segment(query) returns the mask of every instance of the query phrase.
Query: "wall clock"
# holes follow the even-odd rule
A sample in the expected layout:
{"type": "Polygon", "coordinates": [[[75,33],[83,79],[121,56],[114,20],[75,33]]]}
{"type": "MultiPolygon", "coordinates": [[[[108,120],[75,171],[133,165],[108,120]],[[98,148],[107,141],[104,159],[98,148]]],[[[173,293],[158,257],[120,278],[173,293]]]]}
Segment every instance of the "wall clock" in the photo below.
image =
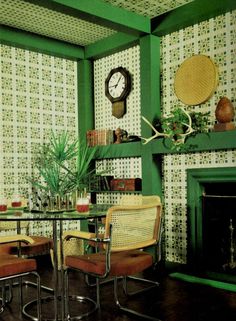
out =
{"type": "Polygon", "coordinates": [[[121,118],[126,112],[126,99],[129,94],[131,90],[131,77],[129,71],[122,67],[119,67],[112,69],[108,75],[105,81],[105,94],[112,104],[112,115],[117,118],[121,118]]]}

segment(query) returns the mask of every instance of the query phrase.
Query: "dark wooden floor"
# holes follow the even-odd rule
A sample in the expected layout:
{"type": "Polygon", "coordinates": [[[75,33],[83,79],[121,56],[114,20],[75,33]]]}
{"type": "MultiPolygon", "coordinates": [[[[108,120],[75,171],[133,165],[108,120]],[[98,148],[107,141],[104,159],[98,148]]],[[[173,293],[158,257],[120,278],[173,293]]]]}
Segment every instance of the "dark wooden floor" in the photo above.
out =
{"type": "MultiPolygon", "coordinates": [[[[137,296],[128,303],[129,307],[135,308],[141,312],[145,312],[157,317],[161,320],[166,321],[207,321],[211,320],[218,321],[236,321],[236,293],[210,287],[211,286],[188,283],[171,278],[162,271],[153,273],[153,271],[147,271],[148,276],[159,281],[161,285],[157,289],[147,292],[146,294],[137,296]]],[[[142,319],[122,313],[116,307],[113,299],[112,284],[102,285],[101,292],[101,311],[94,314],[83,320],[90,321],[133,321],[142,319]]],[[[0,316],[0,321],[12,321],[29,320],[20,316],[17,295],[14,295],[13,301],[0,316]]],[[[71,292],[86,295],[94,296],[94,288],[90,289],[84,285],[83,279],[78,274],[73,272],[70,276],[71,292]]],[[[52,285],[53,280],[52,275],[52,268],[48,259],[44,258],[44,262],[39,261],[39,270],[43,284],[52,285]]],[[[24,287],[24,294],[25,300],[32,299],[35,293],[35,289],[31,287],[24,287]]],[[[52,303],[48,302],[51,307],[43,305],[43,311],[44,315],[48,315],[53,309],[52,303]]],[[[70,307],[77,303],[71,301],[70,307]]],[[[15,286],[13,291],[16,292],[15,286]]],[[[124,296],[122,301],[125,302],[124,296]]]]}

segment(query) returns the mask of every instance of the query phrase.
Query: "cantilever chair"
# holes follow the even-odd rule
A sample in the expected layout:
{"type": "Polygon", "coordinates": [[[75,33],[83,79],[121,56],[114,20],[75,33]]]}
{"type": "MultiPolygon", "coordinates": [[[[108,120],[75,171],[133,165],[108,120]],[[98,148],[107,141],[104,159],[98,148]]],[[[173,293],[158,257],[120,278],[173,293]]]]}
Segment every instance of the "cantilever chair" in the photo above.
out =
{"type": "MultiPolygon", "coordinates": [[[[52,239],[44,236],[29,235],[34,240],[33,244],[29,243],[22,243],[19,247],[19,242],[17,242],[11,243],[10,248],[10,254],[19,254],[24,257],[33,257],[50,253],[50,249],[53,247],[53,243],[52,239]]],[[[20,234],[20,231],[18,231],[18,226],[16,222],[0,222],[0,232],[3,231],[3,232],[8,231],[16,231],[20,234]]],[[[23,229],[26,230],[26,234],[29,236],[28,230],[29,226],[29,222],[20,222],[21,231],[23,229]]],[[[26,206],[26,201],[23,197],[22,200],[22,207],[26,206]]],[[[8,206],[10,206],[10,199],[8,202],[8,206]]]]}
{"type": "Polygon", "coordinates": [[[11,297],[6,295],[6,288],[5,281],[9,282],[10,280],[18,278],[20,279],[19,286],[19,293],[20,299],[21,311],[24,312],[23,304],[22,285],[21,278],[32,273],[37,279],[37,318],[34,320],[41,321],[41,303],[40,298],[41,294],[40,283],[40,277],[36,270],[37,268],[36,259],[26,259],[10,254],[11,249],[9,244],[13,242],[22,242],[28,244],[33,244],[35,240],[25,235],[15,235],[13,236],[1,236],[0,239],[0,282],[2,290],[2,296],[0,300],[2,303],[0,309],[0,313],[4,311],[5,306],[11,302],[11,297]]]}
{"type": "MultiPolygon", "coordinates": [[[[157,197],[146,204],[140,205],[128,205],[112,206],[108,211],[105,224],[105,231],[104,238],[98,238],[94,237],[89,240],[103,245],[103,250],[96,253],[90,253],[90,254],[66,256],[65,261],[66,268],[65,272],[66,294],[66,302],[68,302],[69,296],[69,282],[68,273],[71,269],[79,271],[96,278],[97,297],[94,303],[93,309],[79,316],[70,316],[70,312],[67,304],[66,309],[67,317],[71,320],[81,318],[90,314],[100,307],[100,295],[99,284],[101,279],[105,279],[109,277],[114,277],[114,296],[116,304],[121,310],[149,320],[159,320],[155,317],[149,316],[130,309],[121,305],[117,294],[118,278],[125,278],[131,275],[135,275],[144,271],[155,263],[155,256],[145,251],[145,249],[158,244],[160,236],[161,216],[161,207],[160,198],[157,197]]],[[[71,235],[67,234],[66,238],[77,237],[76,232],[71,235]]],[[[154,287],[159,283],[149,280],[154,287]]]]}

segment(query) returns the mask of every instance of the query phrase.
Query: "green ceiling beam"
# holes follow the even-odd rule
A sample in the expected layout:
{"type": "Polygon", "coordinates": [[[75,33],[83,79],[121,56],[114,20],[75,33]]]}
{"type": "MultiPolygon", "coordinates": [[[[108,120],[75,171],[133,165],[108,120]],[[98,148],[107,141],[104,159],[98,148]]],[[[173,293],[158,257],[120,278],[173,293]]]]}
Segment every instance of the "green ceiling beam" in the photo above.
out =
{"type": "Polygon", "coordinates": [[[126,49],[139,42],[139,38],[135,36],[122,33],[117,33],[115,34],[110,36],[85,47],[85,58],[88,59],[92,58],[93,59],[97,59],[117,52],[126,49]]]}
{"type": "Polygon", "coordinates": [[[167,13],[155,18],[151,20],[152,26],[152,34],[159,36],[163,36],[168,34],[195,24],[200,22],[217,16],[223,14],[236,8],[236,0],[195,0],[195,1],[180,7],[167,13]]]}
{"type": "Polygon", "coordinates": [[[73,60],[84,59],[84,49],[81,47],[69,44],[64,42],[51,39],[17,29],[12,28],[4,26],[0,26],[0,43],[30,50],[43,53],[60,57],[73,60]]]}
{"type": "Polygon", "coordinates": [[[26,0],[29,2],[54,10],[77,17],[102,26],[113,29],[117,31],[135,35],[140,35],[146,33],[150,33],[150,19],[137,14],[133,12],[128,11],[118,7],[113,6],[100,0],[34,0],[26,0]]]}

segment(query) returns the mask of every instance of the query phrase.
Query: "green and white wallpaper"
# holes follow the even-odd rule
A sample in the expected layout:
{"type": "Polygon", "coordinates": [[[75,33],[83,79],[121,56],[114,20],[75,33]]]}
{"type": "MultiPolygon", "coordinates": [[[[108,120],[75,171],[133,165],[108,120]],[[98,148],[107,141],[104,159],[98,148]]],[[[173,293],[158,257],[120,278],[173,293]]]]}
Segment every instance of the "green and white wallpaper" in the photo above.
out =
{"type": "MultiPolygon", "coordinates": [[[[175,106],[181,106],[188,111],[210,112],[210,119],[209,130],[211,130],[215,122],[215,107],[221,96],[227,96],[236,107],[236,36],[235,31],[236,11],[228,13],[173,33],[161,38],[161,70],[162,110],[163,114],[169,114],[175,106]],[[206,103],[196,106],[185,106],[179,101],[174,92],[174,75],[181,63],[194,54],[203,54],[209,56],[218,67],[219,75],[219,83],[214,94],[206,103]]],[[[95,106],[95,118],[96,128],[109,127],[114,129],[118,126],[125,129],[132,134],[140,135],[140,94],[138,86],[140,69],[139,62],[139,45],[129,49],[98,60],[94,62],[95,106]],[[104,80],[111,69],[120,65],[128,68],[133,75],[134,87],[137,91],[129,96],[127,102],[127,113],[122,119],[118,120],[111,116],[111,104],[104,94],[104,80]]],[[[236,150],[182,154],[174,154],[164,155],[162,159],[164,214],[164,244],[166,260],[174,262],[186,263],[187,239],[187,194],[186,169],[190,168],[231,167],[236,167],[236,150]]],[[[141,159],[135,159],[125,159],[104,160],[104,167],[109,166],[115,168],[115,177],[130,177],[134,175],[141,178],[141,159]]],[[[119,202],[120,195],[103,194],[99,196],[99,201],[119,202]]]]}
{"type": "MultiPolygon", "coordinates": [[[[38,144],[42,143],[52,129],[59,131],[66,128],[73,133],[77,134],[77,70],[75,62],[7,46],[1,45],[1,64],[0,125],[0,193],[10,197],[19,190],[25,197],[30,191],[26,176],[31,174],[31,166],[38,144]]],[[[165,36],[161,40],[161,73],[162,95],[162,110],[163,114],[169,114],[174,106],[179,105],[190,111],[210,111],[211,115],[209,130],[213,127],[215,120],[214,114],[216,105],[221,96],[227,96],[236,107],[236,10],[165,36]],[[194,54],[204,54],[210,57],[218,67],[219,73],[219,83],[213,96],[203,105],[185,107],[175,96],[173,86],[175,73],[182,62],[194,54]]],[[[94,70],[95,128],[108,128],[115,129],[119,127],[127,130],[129,134],[140,135],[141,131],[140,98],[140,74],[139,45],[95,61],[94,70]],[[104,82],[111,68],[121,66],[128,68],[132,75],[134,87],[127,101],[127,113],[120,121],[111,116],[111,104],[104,94],[104,82]]],[[[162,159],[164,214],[164,238],[165,254],[167,261],[186,263],[187,229],[187,221],[186,168],[234,167],[236,171],[236,150],[222,151],[182,154],[174,154],[164,155],[162,159]]],[[[101,166],[108,167],[113,167],[115,177],[141,177],[141,158],[107,159],[101,166]]],[[[119,194],[108,194],[98,195],[98,202],[119,202],[119,194]]],[[[35,223],[32,229],[39,234],[49,234],[47,227],[35,223]]]]}
{"type": "MultiPolygon", "coordinates": [[[[114,130],[119,127],[127,131],[129,135],[141,135],[141,125],[140,120],[141,116],[140,109],[140,68],[139,64],[140,58],[140,53],[139,46],[135,46],[133,47],[118,53],[99,59],[94,62],[94,93],[95,115],[95,129],[110,129],[114,130]],[[122,118],[118,119],[112,116],[112,106],[110,100],[105,95],[105,81],[111,69],[120,66],[126,68],[130,73],[132,77],[132,90],[130,94],[127,98],[127,112],[122,118]]],[[[142,176],[141,171],[141,157],[131,157],[133,158],[111,159],[97,161],[98,170],[112,168],[113,170],[111,174],[116,178],[139,178],[142,176]]],[[[122,194],[115,193],[103,193],[97,195],[97,202],[118,203],[122,194]]]]}
{"type": "MultiPolygon", "coordinates": [[[[162,50],[161,54],[162,60],[161,68],[162,72],[162,106],[164,114],[169,114],[171,110],[174,106],[181,106],[188,111],[211,112],[209,128],[211,130],[215,122],[215,109],[220,97],[225,96],[229,98],[236,108],[236,28],[235,24],[236,18],[236,11],[231,12],[217,17],[168,35],[162,38],[161,45],[162,50]],[[218,68],[219,76],[219,83],[215,92],[211,98],[206,103],[195,106],[185,106],[179,101],[174,92],[174,76],[177,69],[184,60],[195,54],[203,54],[209,56],[214,62],[218,68]]],[[[163,155],[163,192],[165,219],[165,240],[166,260],[173,262],[186,263],[187,229],[187,191],[186,170],[192,168],[234,167],[236,172],[236,150],[221,151],[168,155],[163,155]]]]}
{"type": "MultiPolygon", "coordinates": [[[[56,133],[67,129],[69,133],[76,135],[78,131],[77,106],[77,67],[76,62],[8,46],[1,45],[0,76],[1,81],[0,106],[0,194],[10,199],[15,194],[19,194],[28,199],[31,189],[30,185],[26,178],[32,174],[32,164],[39,145],[43,143],[49,136],[52,130],[56,133]]],[[[40,233],[45,234],[43,230],[40,233]]]]}

